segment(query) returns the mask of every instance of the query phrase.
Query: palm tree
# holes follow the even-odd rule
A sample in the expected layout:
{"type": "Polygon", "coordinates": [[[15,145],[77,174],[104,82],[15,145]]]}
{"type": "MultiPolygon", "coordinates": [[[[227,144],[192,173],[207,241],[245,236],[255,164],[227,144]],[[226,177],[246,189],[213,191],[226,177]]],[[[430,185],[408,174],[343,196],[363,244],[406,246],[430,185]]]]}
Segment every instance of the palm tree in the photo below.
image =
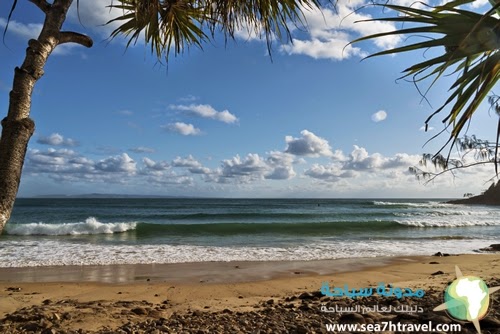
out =
{"type": "MultiPolygon", "coordinates": [[[[168,60],[168,55],[173,51],[176,55],[191,46],[202,47],[203,43],[221,34],[227,39],[234,39],[236,31],[246,27],[261,32],[270,50],[273,39],[285,37],[290,38],[289,25],[302,23],[302,10],[320,8],[319,0],[134,0],[110,0],[110,6],[122,9],[123,15],[111,20],[123,23],[111,33],[112,38],[122,35],[128,36],[130,45],[143,36],[151,51],[161,60],[168,60]]],[[[41,78],[46,61],[54,49],[59,45],[65,43],[77,43],[88,47],[92,47],[92,40],[87,36],[74,32],[60,30],[73,0],[55,0],[51,2],[44,0],[29,0],[46,15],[42,30],[38,38],[29,40],[25,59],[21,66],[15,69],[7,116],[1,122],[3,128],[0,140],[0,234],[9,219],[18,190],[27,147],[35,127],[34,121],[30,118],[31,96],[36,82],[41,78]]],[[[9,18],[16,7],[18,0],[13,0],[9,18]]],[[[7,24],[4,33],[9,29],[7,24]]],[[[56,91],[53,98],[57,98],[56,91]]]]}
{"type": "MultiPolygon", "coordinates": [[[[438,56],[413,65],[403,71],[403,78],[408,78],[417,83],[427,79],[431,80],[431,87],[441,76],[452,73],[458,74],[455,82],[451,85],[448,97],[442,105],[429,116],[425,122],[425,130],[430,120],[450,107],[441,121],[446,125],[441,133],[449,130],[450,134],[447,142],[433,157],[435,162],[447,169],[451,150],[457,142],[481,103],[495,86],[500,76],[500,21],[494,14],[500,14],[500,0],[489,0],[492,6],[489,10],[482,14],[463,9],[460,7],[475,0],[453,0],[445,4],[431,7],[425,5],[421,8],[386,4],[378,5],[395,11],[401,15],[394,17],[386,17],[373,20],[401,23],[401,28],[394,31],[376,34],[356,39],[353,43],[384,36],[414,34],[423,35],[428,39],[415,43],[376,53],[368,57],[400,53],[417,50],[436,49],[440,51],[438,56]],[[441,153],[448,145],[450,150],[443,159],[441,153]]],[[[500,136],[500,119],[499,119],[496,145],[500,136]]]]}

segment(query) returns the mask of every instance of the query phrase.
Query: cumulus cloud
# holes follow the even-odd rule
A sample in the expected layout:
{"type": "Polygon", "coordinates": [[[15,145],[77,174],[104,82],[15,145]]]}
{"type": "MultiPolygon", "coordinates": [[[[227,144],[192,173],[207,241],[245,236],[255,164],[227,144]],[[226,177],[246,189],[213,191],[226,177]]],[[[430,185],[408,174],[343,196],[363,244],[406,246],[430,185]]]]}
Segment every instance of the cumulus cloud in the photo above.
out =
{"type": "Polygon", "coordinates": [[[265,179],[278,180],[288,180],[293,178],[297,175],[293,168],[293,165],[299,163],[298,159],[294,155],[284,152],[275,151],[271,151],[266,159],[267,166],[272,170],[265,175],[265,179]]]}
{"type": "Polygon", "coordinates": [[[132,158],[125,153],[117,156],[111,157],[101,160],[95,164],[96,171],[97,170],[108,172],[116,172],[135,173],[137,169],[136,168],[136,164],[132,158]]]}
{"type": "Polygon", "coordinates": [[[373,114],[372,113],[371,119],[372,121],[377,123],[383,121],[387,118],[387,114],[384,110],[380,110],[373,114]]]}
{"type": "Polygon", "coordinates": [[[341,60],[350,58],[353,56],[358,56],[363,57],[368,55],[359,48],[347,44],[350,42],[350,38],[348,34],[335,31],[330,33],[329,38],[325,40],[314,38],[307,40],[293,39],[293,44],[287,44],[280,47],[282,51],[290,55],[305,55],[317,59],[341,60]]]}
{"type": "Polygon", "coordinates": [[[369,154],[365,148],[354,145],[354,149],[348,156],[341,152],[337,152],[336,156],[341,156],[343,159],[331,158],[335,162],[325,165],[315,164],[305,171],[304,175],[317,179],[336,182],[342,178],[352,178],[357,176],[362,172],[366,175],[366,173],[378,174],[381,177],[392,177],[401,173],[407,173],[409,167],[417,165],[422,156],[416,155],[409,155],[405,153],[398,153],[391,157],[386,157],[379,153],[369,154]]]}
{"type": "Polygon", "coordinates": [[[96,162],[73,151],[68,149],[55,149],[51,148],[45,151],[34,149],[30,149],[27,153],[25,166],[23,172],[28,175],[45,175],[54,180],[60,182],[96,182],[101,181],[112,183],[122,183],[126,182],[126,177],[135,175],[136,169],[136,164],[128,155],[124,154],[117,156],[111,156],[96,162]]]}
{"type": "Polygon", "coordinates": [[[172,166],[175,167],[200,167],[201,165],[201,163],[195,159],[192,155],[188,155],[186,158],[176,157],[172,162],[172,166]]]}
{"type": "Polygon", "coordinates": [[[58,133],[54,133],[48,136],[42,136],[37,139],[37,143],[39,144],[46,145],[59,146],[74,147],[79,145],[79,143],[78,142],[74,140],[69,138],[65,138],[61,135],[58,133]]]}
{"type": "Polygon", "coordinates": [[[145,157],[144,159],[143,157],[143,163],[146,169],[158,171],[162,171],[167,170],[171,167],[170,166],[167,162],[164,161],[156,162],[149,158],[145,157]]]}
{"type": "Polygon", "coordinates": [[[269,169],[264,159],[263,159],[257,154],[252,154],[250,153],[243,159],[238,155],[230,159],[223,160],[220,167],[213,176],[215,181],[221,183],[226,183],[231,180],[240,183],[247,183],[251,181],[260,180],[264,179],[264,176],[269,169]]]}
{"type": "Polygon", "coordinates": [[[189,155],[185,158],[177,157],[172,161],[172,166],[174,167],[183,168],[187,168],[188,171],[192,174],[210,175],[212,172],[210,168],[205,167],[197,160],[191,155],[189,155]]]}
{"type": "Polygon", "coordinates": [[[392,158],[385,157],[379,153],[369,154],[365,148],[354,145],[354,148],[350,155],[350,159],[343,164],[343,169],[354,170],[367,170],[382,169],[405,168],[417,164],[421,157],[420,156],[404,154],[397,154],[392,158]]]}
{"type": "MultiPolygon", "coordinates": [[[[387,22],[379,22],[375,21],[367,22],[359,22],[372,19],[372,16],[355,11],[358,7],[362,5],[364,1],[351,1],[349,2],[337,2],[335,8],[326,7],[321,10],[313,9],[315,10],[304,9],[304,13],[306,24],[306,33],[296,31],[293,32],[294,37],[292,43],[282,46],[281,50],[288,54],[301,54],[309,56],[316,59],[322,59],[341,60],[357,56],[363,57],[368,54],[358,47],[348,44],[357,37],[395,30],[394,24],[387,22]]],[[[389,36],[380,38],[374,40],[375,45],[379,48],[384,49],[396,46],[402,39],[398,36],[389,36]]]]}
{"type": "Polygon", "coordinates": [[[304,171],[304,175],[311,177],[315,179],[319,179],[324,181],[335,182],[339,181],[342,178],[351,178],[357,175],[352,171],[347,171],[343,170],[341,166],[333,164],[329,164],[325,166],[318,164],[313,164],[310,168],[304,171]]]}
{"type": "Polygon", "coordinates": [[[221,167],[215,170],[201,170],[200,172],[206,176],[205,180],[209,182],[215,182],[225,184],[229,183],[242,184],[266,180],[288,180],[294,178],[297,174],[292,165],[302,163],[302,159],[298,159],[293,155],[285,152],[275,151],[267,152],[267,157],[263,157],[257,154],[248,154],[243,159],[238,155],[230,159],[226,159],[221,162],[221,167]]]}
{"type": "Polygon", "coordinates": [[[301,133],[302,137],[299,138],[295,138],[291,136],[286,136],[285,139],[287,146],[285,152],[295,155],[302,156],[310,156],[314,157],[323,156],[333,156],[332,150],[327,140],[317,136],[313,133],[307,130],[303,130],[301,133]]]}
{"type": "Polygon", "coordinates": [[[189,135],[197,135],[201,134],[201,130],[200,129],[195,127],[191,124],[187,124],[182,122],[177,122],[173,123],[170,123],[166,125],[162,126],[162,128],[170,132],[178,133],[182,135],[188,136],[189,135]]]}
{"type": "Polygon", "coordinates": [[[65,165],[68,159],[75,157],[77,154],[73,150],[63,149],[56,150],[56,149],[51,148],[44,152],[39,150],[29,150],[27,157],[28,161],[29,161],[35,165],[50,165],[54,166],[58,165],[62,166],[65,165]]]}
{"type": "Polygon", "coordinates": [[[234,123],[238,121],[238,119],[235,115],[231,114],[228,110],[218,111],[211,106],[206,104],[192,104],[188,105],[172,105],[168,107],[173,110],[185,111],[192,115],[198,116],[199,117],[212,119],[220,121],[226,123],[234,123]]]}

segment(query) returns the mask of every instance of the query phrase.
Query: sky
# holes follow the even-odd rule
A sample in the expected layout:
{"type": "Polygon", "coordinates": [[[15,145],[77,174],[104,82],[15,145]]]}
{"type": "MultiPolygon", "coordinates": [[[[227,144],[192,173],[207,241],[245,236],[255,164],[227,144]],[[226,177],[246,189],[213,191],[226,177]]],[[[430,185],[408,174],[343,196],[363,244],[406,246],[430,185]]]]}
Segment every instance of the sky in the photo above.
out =
{"type": "MultiPolygon", "coordinates": [[[[84,194],[89,193],[221,197],[360,197],[364,198],[403,197],[460,197],[465,193],[479,193],[488,187],[495,170],[486,166],[440,176],[429,184],[417,179],[407,168],[417,165],[423,153],[435,153],[447,139],[445,135],[426,143],[443,128],[441,115],[433,119],[427,132],[423,131],[424,121],[444,100],[454,76],[444,77],[434,85],[423,100],[413,83],[398,79],[405,68],[429,55],[421,52],[364,59],[369,54],[409,42],[397,37],[348,45],[354,38],[395,28],[391,24],[378,22],[360,23],[355,21],[391,14],[378,8],[362,8],[363,0],[339,1],[336,8],[305,12],[307,26],[292,29],[292,42],[274,40],[270,58],[265,42],[242,28],[235,40],[225,43],[221,35],[201,49],[192,48],[170,58],[168,65],[160,64],[142,41],[126,49],[124,38],[108,39],[114,25],[102,25],[121,13],[106,8],[112,0],[80,1],[80,23],[74,2],[63,28],[90,35],[94,41],[93,48],[67,44],[58,46],[47,62],[44,75],[35,86],[30,113],[37,127],[28,147],[19,194],[23,197],[53,194],[84,194]]],[[[20,0],[17,5],[0,51],[0,110],[5,116],[15,67],[22,63],[28,40],[37,36],[43,22],[42,12],[28,0],[20,0]]],[[[479,109],[467,133],[494,140],[497,120],[484,103],[479,109]]],[[[4,30],[12,1],[1,1],[0,6],[0,28],[4,30]]],[[[482,11],[488,1],[477,0],[473,6],[482,11]]],[[[394,2],[408,4],[413,1],[398,0],[394,2]]],[[[425,91],[428,82],[419,87],[425,91]]]]}

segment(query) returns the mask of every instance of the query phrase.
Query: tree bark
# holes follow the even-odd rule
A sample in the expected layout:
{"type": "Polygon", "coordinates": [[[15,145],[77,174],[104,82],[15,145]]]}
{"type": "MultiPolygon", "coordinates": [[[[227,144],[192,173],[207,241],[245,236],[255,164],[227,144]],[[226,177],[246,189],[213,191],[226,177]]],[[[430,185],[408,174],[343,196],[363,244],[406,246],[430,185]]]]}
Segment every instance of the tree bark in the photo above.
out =
{"type": "Polygon", "coordinates": [[[45,20],[41,33],[37,39],[32,39],[28,42],[28,46],[23,64],[15,69],[13,84],[10,96],[8,114],[2,121],[2,133],[0,139],[0,235],[10,217],[18,190],[21,178],[21,174],[29,140],[34,132],[35,124],[30,118],[31,98],[35,83],[41,78],[45,64],[49,56],[58,44],[72,42],[80,44],[88,47],[92,46],[92,40],[87,36],[71,32],[61,32],[61,29],[73,0],[56,0],[51,4],[44,0],[29,0],[45,13],[45,20]]]}

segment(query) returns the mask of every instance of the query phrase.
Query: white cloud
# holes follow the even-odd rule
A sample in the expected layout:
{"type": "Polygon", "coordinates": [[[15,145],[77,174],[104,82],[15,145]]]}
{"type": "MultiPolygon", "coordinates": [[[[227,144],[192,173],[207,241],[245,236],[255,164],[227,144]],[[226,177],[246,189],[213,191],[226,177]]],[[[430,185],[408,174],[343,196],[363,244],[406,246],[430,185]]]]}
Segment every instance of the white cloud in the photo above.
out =
{"type": "Polygon", "coordinates": [[[143,163],[146,169],[147,169],[158,171],[162,171],[167,170],[171,167],[170,166],[167,162],[164,161],[156,162],[149,158],[145,157],[144,159],[143,157],[143,163]]]}
{"type": "Polygon", "coordinates": [[[200,167],[201,165],[201,163],[196,160],[192,155],[188,155],[186,158],[176,157],[172,162],[172,166],[175,167],[200,167]]]}
{"type": "Polygon", "coordinates": [[[49,136],[42,136],[37,139],[37,143],[44,145],[61,146],[72,147],[77,146],[80,144],[78,142],[70,138],[65,138],[61,135],[58,133],[54,133],[49,136]]]}
{"type": "Polygon", "coordinates": [[[189,135],[197,135],[201,134],[201,130],[197,128],[195,128],[192,124],[188,124],[181,122],[175,122],[177,123],[172,123],[162,126],[162,128],[168,131],[178,133],[182,135],[188,136],[189,135]]]}
{"type": "Polygon", "coordinates": [[[354,47],[348,44],[350,40],[347,34],[339,32],[333,32],[330,40],[322,41],[318,39],[306,40],[293,39],[293,44],[282,45],[281,50],[290,55],[306,55],[316,59],[322,59],[341,60],[349,58],[355,55],[362,57],[366,56],[366,53],[362,52],[360,48],[354,47]]]}
{"type": "MultiPolygon", "coordinates": [[[[21,38],[26,39],[27,42],[30,39],[36,39],[40,33],[42,29],[43,25],[39,23],[27,23],[27,24],[19,22],[15,20],[10,20],[7,32],[7,35],[11,33],[21,38]]],[[[3,31],[7,24],[7,20],[0,17],[0,27],[3,31]]]]}
{"type": "Polygon", "coordinates": [[[406,170],[409,167],[417,164],[421,157],[416,155],[410,155],[402,153],[395,154],[394,157],[389,158],[385,157],[379,153],[369,154],[365,148],[354,145],[354,148],[350,155],[350,159],[343,163],[343,170],[355,170],[357,171],[364,170],[387,169],[402,168],[406,170]]]}
{"type": "Polygon", "coordinates": [[[188,105],[170,105],[169,108],[173,110],[177,110],[189,112],[190,114],[201,117],[206,118],[217,120],[226,123],[234,123],[238,121],[238,119],[235,115],[231,114],[228,110],[218,111],[209,105],[203,104],[192,104],[188,105]]]}
{"type": "MultiPolygon", "coordinates": [[[[37,39],[42,29],[43,25],[39,23],[22,23],[12,19],[9,23],[7,35],[11,33],[19,38],[26,40],[26,42],[30,39],[37,39]]],[[[66,55],[71,54],[74,48],[81,48],[82,46],[72,43],[65,43],[56,47],[52,53],[52,55],[66,55]]],[[[7,20],[0,17],[0,29],[4,29],[7,24],[7,20]]]]}
{"type": "Polygon", "coordinates": [[[231,159],[223,160],[218,173],[218,182],[227,182],[227,179],[233,179],[241,183],[247,183],[253,180],[260,180],[264,178],[264,175],[269,169],[264,160],[257,154],[249,154],[242,160],[239,155],[237,155],[231,159]]]}
{"type": "Polygon", "coordinates": [[[387,114],[384,110],[380,110],[373,114],[372,113],[371,119],[372,121],[377,123],[383,121],[387,118],[387,114]]]}
{"type": "Polygon", "coordinates": [[[51,148],[45,151],[30,149],[27,154],[24,172],[28,175],[46,175],[55,181],[76,183],[81,182],[95,182],[102,181],[112,183],[123,183],[127,179],[123,176],[131,176],[135,174],[136,168],[136,164],[128,155],[114,156],[96,162],[71,150],[65,149],[53,149],[51,148]]]}
{"type": "Polygon", "coordinates": [[[291,136],[286,136],[285,139],[287,146],[285,152],[295,155],[302,156],[311,156],[315,157],[322,156],[332,156],[333,154],[330,146],[327,140],[324,139],[317,136],[313,133],[307,130],[303,130],[301,133],[302,137],[298,138],[295,138],[291,136]]]}
{"type": "Polygon", "coordinates": [[[489,1],[487,0],[476,0],[468,4],[473,8],[479,8],[488,4],[489,4],[489,1]]]}
{"type": "Polygon", "coordinates": [[[107,158],[99,161],[95,165],[96,170],[108,172],[121,172],[128,173],[132,174],[136,172],[136,164],[132,158],[125,153],[117,156],[107,158]]]}
{"type": "MultiPolygon", "coordinates": [[[[108,38],[113,30],[117,28],[120,25],[124,23],[124,21],[116,21],[109,24],[105,24],[109,21],[123,15],[123,11],[116,8],[108,8],[112,2],[111,0],[93,0],[91,1],[80,1],[78,7],[75,0],[68,13],[68,20],[73,23],[80,25],[83,24],[84,28],[88,28],[99,35],[102,38],[108,38]]],[[[118,4],[118,2],[114,2],[114,4],[118,4]]]]}
{"type": "MultiPolygon", "coordinates": [[[[263,156],[254,153],[222,160],[219,168],[213,169],[204,166],[192,155],[174,158],[171,162],[154,160],[145,156],[137,163],[126,154],[112,155],[99,160],[93,160],[67,148],[51,148],[44,150],[29,149],[24,169],[25,180],[43,177],[75,187],[92,183],[101,184],[107,191],[116,187],[129,187],[121,189],[136,189],[140,187],[148,189],[149,193],[164,192],[164,185],[168,185],[168,195],[173,191],[189,191],[191,195],[201,194],[214,195],[222,193],[244,195],[257,196],[265,194],[283,194],[296,195],[298,190],[303,196],[331,196],[333,191],[336,196],[389,196],[393,194],[412,196],[422,194],[438,196],[427,189],[437,189],[445,184],[450,185],[449,178],[439,178],[433,185],[425,187],[418,183],[413,175],[408,172],[408,167],[418,165],[421,156],[400,153],[388,156],[378,153],[370,153],[363,147],[355,146],[349,154],[338,150],[328,156],[330,162],[324,164],[318,163],[311,164],[304,158],[282,151],[270,151],[263,156]],[[285,189],[297,189],[291,193],[285,189]],[[302,169],[295,172],[294,168],[302,169]]],[[[477,179],[491,174],[491,168],[483,167],[477,174],[472,171],[460,171],[460,182],[468,187],[466,191],[477,192],[477,179]]]]}
{"type": "Polygon", "coordinates": [[[189,155],[185,158],[177,157],[172,161],[172,166],[175,167],[183,168],[187,168],[188,171],[193,174],[198,174],[207,175],[212,174],[212,172],[209,168],[205,167],[197,160],[191,155],[189,155]]]}
{"type": "Polygon", "coordinates": [[[188,171],[193,174],[197,174],[208,175],[212,174],[212,173],[211,169],[206,167],[200,166],[196,166],[188,168],[188,171]]]}
{"type": "Polygon", "coordinates": [[[431,126],[428,126],[426,130],[426,126],[425,125],[421,127],[420,126],[419,131],[421,131],[425,132],[425,131],[429,132],[434,130],[435,128],[431,126]]]}
{"type": "Polygon", "coordinates": [[[276,151],[271,151],[266,159],[267,166],[272,170],[265,175],[265,179],[280,180],[286,180],[294,178],[297,175],[293,168],[293,164],[299,163],[298,159],[293,155],[288,153],[276,151]]]}
{"type": "Polygon", "coordinates": [[[336,151],[336,155],[331,159],[335,162],[326,165],[314,164],[304,172],[304,175],[320,180],[332,182],[336,182],[343,178],[354,178],[363,173],[363,176],[372,175],[376,175],[382,179],[399,177],[403,175],[408,176],[408,167],[417,165],[421,157],[418,155],[409,155],[405,153],[400,153],[396,154],[392,157],[386,157],[379,153],[369,154],[365,148],[354,145],[353,151],[347,156],[340,151],[336,151]]]}
{"type": "Polygon", "coordinates": [[[293,167],[289,166],[284,166],[282,167],[277,167],[271,172],[265,175],[266,180],[267,179],[276,180],[288,180],[293,178],[296,176],[296,172],[294,171],[293,167]]]}
{"type": "Polygon", "coordinates": [[[335,182],[339,181],[342,178],[351,178],[356,176],[355,172],[350,171],[346,171],[342,170],[341,166],[333,164],[326,165],[326,166],[318,164],[313,164],[310,168],[304,171],[304,175],[308,176],[315,179],[319,179],[324,181],[335,182]]]}
{"type": "Polygon", "coordinates": [[[243,25],[236,28],[235,33],[234,32],[235,37],[241,39],[245,41],[251,41],[260,40],[263,38],[262,33],[253,27],[252,27],[248,25],[243,25]]]}
{"type": "MultiPolygon", "coordinates": [[[[367,53],[359,48],[348,44],[353,40],[359,37],[384,32],[395,30],[394,24],[387,22],[380,22],[376,21],[366,22],[358,22],[372,19],[372,16],[354,11],[364,3],[363,1],[351,1],[349,2],[337,2],[334,9],[330,7],[326,7],[321,10],[304,10],[306,25],[306,32],[295,30],[293,33],[294,37],[291,44],[282,46],[281,50],[288,54],[301,54],[309,56],[316,59],[323,59],[340,60],[350,58],[353,56],[365,57],[367,53]]],[[[391,48],[397,45],[402,39],[398,36],[388,36],[380,38],[374,40],[374,44],[379,48],[384,49],[391,48]]]]}

